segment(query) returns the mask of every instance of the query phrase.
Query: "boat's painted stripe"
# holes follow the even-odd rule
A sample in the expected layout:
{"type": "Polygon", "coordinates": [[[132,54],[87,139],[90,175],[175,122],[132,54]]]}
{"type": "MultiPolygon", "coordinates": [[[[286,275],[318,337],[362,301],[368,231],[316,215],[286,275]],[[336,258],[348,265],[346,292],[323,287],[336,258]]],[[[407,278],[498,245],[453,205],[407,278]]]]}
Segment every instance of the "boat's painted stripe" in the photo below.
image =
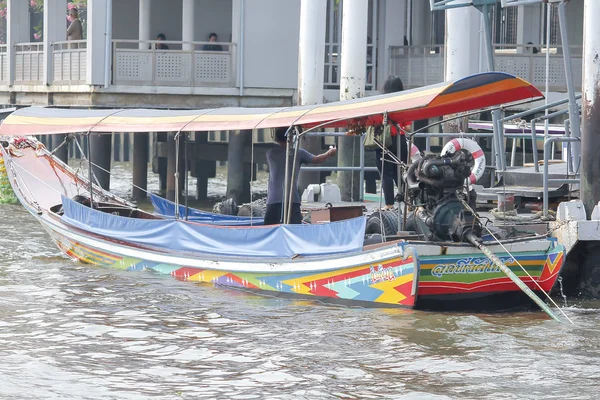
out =
{"type": "Polygon", "coordinates": [[[162,264],[146,260],[121,257],[114,255],[112,259],[90,256],[96,253],[95,249],[69,239],[53,230],[53,237],[63,250],[70,256],[89,263],[108,266],[121,269],[131,269],[132,265],[137,269],[151,269],[160,273],[167,273],[184,280],[208,282],[230,286],[302,294],[310,296],[328,297],[409,306],[414,305],[414,297],[411,292],[413,280],[415,276],[415,261],[411,256],[404,260],[397,257],[386,262],[346,268],[337,271],[317,272],[308,272],[293,274],[267,274],[238,273],[185,266],[162,264]],[[359,270],[362,275],[357,277],[359,270]]]}
{"type": "Polygon", "coordinates": [[[396,257],[403,253],[403,249],[395,244],[371,251],[356,253],[335,258],[307,258],[295,260],[268,260],[263,262],[251,261],[241,258],[230,261],[230,259],[217,260],[186,257],[155,252],[134,248],[111,242],[87,236],[71,231],[63,225],[47,219],[40,220],[54,231],[74,242],[111,254],[117,254],[137,259],[146,259],[151,258],[158,263],[180,265],[186,265],[199,268],[238,272],[276,273],[280,270],[282,265],[295,269],[299,272],[312,271],[328,271],[382,261],[396,257]]]}

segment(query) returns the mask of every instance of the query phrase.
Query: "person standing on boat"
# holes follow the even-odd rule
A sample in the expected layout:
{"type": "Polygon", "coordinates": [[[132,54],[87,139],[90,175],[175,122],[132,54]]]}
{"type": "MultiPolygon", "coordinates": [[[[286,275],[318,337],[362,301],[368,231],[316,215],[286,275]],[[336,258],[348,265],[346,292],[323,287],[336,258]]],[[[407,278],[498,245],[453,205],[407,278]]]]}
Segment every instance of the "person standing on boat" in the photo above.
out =
{"type": "MultiPolygon", "coordinates": [[[[396,162],[394,162],[392,157],[387,153],[389,152],[398,157],[402,162],[407,163],[408,157],[408,146],[405,136],[402,131],[398,132],[396,126],[392,124],[391,129],[392,141],[390,146],[386,148],[383,165],[382,160],[383,151],[380,147],[375,150],[377,168],[380,174],[382,188],[385,204],[385,209],[393,209],[395,200],[394,186],[398,187],[398,170],[396,162]],[[400,155],[397,154],[398,140],[400,140],[400,155]]],[[[384,84],[383,89],[384,94],[403,91],[403,84],[401,80],[398,76],[393,75],[388,77],[384,84]]]]}
{"type": "MultiPolygon", "coordinates": [[[[285,180],[286,170],[285,166],[286,154],[286,136],[287,128],[284,127],[275,129],[275,140],[279,146],[270,149],[266,154],[267,161],[269,169],[269,174],[266,213],[264,219],[264,225],[268,225],[279,224],[283,222],[283,204],[285,185],[285,180]]],[[[297,151],[297,158],[295,170],[292,175],[292,183],[291,187],[292,203],[290,221],[293,225],[302,223],[302,216],[300,208],[301,200],[298,188],[298,178],[301,165],[310,163],[319,164],[325,161],[336,154],[336,148],[332,147],[326,152],[318,155],[314,155],[304,149],[300,148],[297,151]]],[[[289,161],[289,169],[293,169],[293,156],[289,161]]]]}

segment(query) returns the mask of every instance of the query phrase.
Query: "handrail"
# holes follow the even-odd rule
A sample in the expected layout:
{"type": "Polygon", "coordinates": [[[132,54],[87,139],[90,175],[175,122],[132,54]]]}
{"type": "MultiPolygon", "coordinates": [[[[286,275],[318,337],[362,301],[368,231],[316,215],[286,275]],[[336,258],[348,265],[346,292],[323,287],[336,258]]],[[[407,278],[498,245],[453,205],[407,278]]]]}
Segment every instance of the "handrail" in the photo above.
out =
{"type": "MultiPolygon", "coordinates": [[[[549,183],[558,183],[563,184],[565,183],[569,184],[580,183],[580,178],[552,179],[548,179],[549,171],[549,164],[548,164],[551,145],[555,142],[580,142],[580,138],[565,136],[556,136],[547,138],[544,143],[544,160],[543,183],[543,216],[548,218],[548,206],[549,200],[548,187],[549,183]]],[[[569,175],[568,170],[567,171],[567,176],[569,175]]],[[[567,163],[567,167],[568,169],[568,161],[567,163]]]]}
{"type": "MultiPolygon", "coordinates": [[[[198,41],[186,41],[164,40],[144,40],[122,39],[113,39],[112,41],[115,48],[118,48],[118,44],[148,44],[150,48],[154,48],[156,44],[175,45],[184,47],[186,45],[190,45],[191,49],[195,51],[211,51],[209,50],[196,50],[194,46],[216,45],[220,45],[224,48],[236,47],[238,43],[234,42],[220,42],[198,41]]],[[[190,50],[175,48],[177,49],[168,49],[171,50],[180,51],[184,51],[189,52],[190,50]]],[[[230,50],[220,50],[226,52],[230,50]]]]}
{"type": "MultiPolygon", "coordinates": [[[[500,120],[501,122],[505,122],[530,115],[548,109],[564,104],[568,103],[570,99],[566,98],[546,104],[533,108],[527,110],[522,112],[505,117],[500,120]]],[[[581,99],[581,94],[576,95],[576,99],[581,99]]]]}

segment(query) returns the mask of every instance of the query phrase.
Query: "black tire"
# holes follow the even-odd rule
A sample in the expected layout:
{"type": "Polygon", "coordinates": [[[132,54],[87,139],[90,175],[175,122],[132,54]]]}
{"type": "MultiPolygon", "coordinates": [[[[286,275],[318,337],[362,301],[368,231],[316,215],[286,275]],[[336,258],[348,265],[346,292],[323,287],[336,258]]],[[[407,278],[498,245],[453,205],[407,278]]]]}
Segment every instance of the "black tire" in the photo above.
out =
{"type": "Polygon", "coordinates": [[[398,210],[378,210],[371,214],[368,218],[366,224],[365,235],[373,234],[384,234],[385,236],[396,235],[398,228],[398,210]],[[383,233],[381,229],[383,224],[384,231],[383,233]]]}

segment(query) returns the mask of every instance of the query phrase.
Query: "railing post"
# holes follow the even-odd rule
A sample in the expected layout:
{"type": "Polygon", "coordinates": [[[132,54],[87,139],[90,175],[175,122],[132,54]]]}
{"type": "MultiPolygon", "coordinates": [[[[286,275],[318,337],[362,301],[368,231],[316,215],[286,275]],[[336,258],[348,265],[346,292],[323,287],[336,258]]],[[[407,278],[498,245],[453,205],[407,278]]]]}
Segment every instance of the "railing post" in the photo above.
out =
{"type": "Polygon", "coordinates": [[[65,36],[65,13],[67,9],[67,0],[46,0],[44,5],[43,38],[43,61],[44,65],[42,81],[43,85],[51,85],[53,80],[53,49],[52,42],[63,40],[65,36]]]}
{"type": "Polygon", "coordinates": [[[532,151],[534,167],[535,172],[539,172],[537,142],[537,136],[535,118],[531,120],[531,126],[532,146],[533,146],[532,151]]]}

